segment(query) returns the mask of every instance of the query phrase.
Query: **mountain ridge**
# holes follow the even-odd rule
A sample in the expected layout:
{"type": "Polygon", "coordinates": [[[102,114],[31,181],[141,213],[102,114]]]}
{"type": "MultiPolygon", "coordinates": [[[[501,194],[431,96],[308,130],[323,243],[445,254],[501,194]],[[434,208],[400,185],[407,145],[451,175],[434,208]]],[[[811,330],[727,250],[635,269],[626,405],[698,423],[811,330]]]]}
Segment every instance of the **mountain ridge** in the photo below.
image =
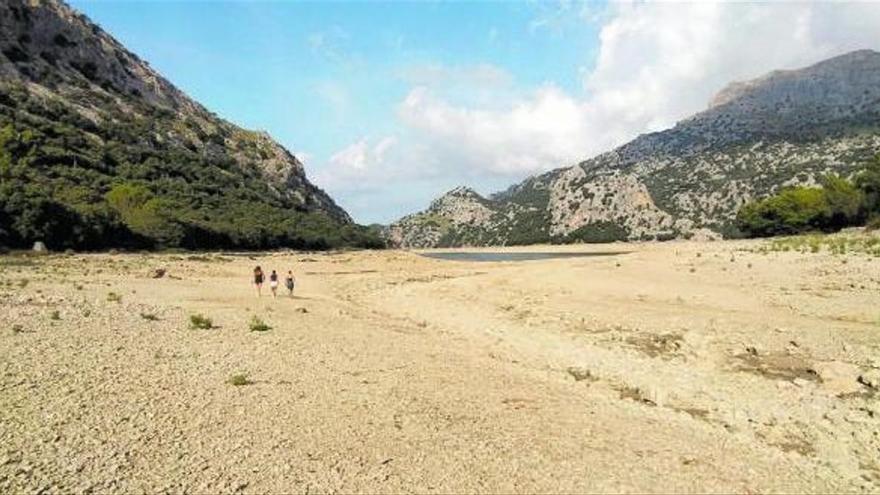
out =
{"type": "Polygon", "coordinates": [[[775,71],[748,82],[732,83],[716,94],[706,109],[679,121],[672,128],[639,136],[629,142],[577,164],[532,176],[502,192],[491,195],[494,207],[489,220],[475,223],[440,216],[432,223],[419,222],[424,214],[438,215],[430,209],[401,218],[387,229],[389,241],[401,247],[418,247],[555,242],[597,242],[613,240],[665,239],[696,236],[713,238],[733,234],[732,222],[737,209],[744,203],[786,185],[815,182],[825,172],[847,174],[880,150],[880,52],[859,49],[800,69],[775,71]]]}
{"type": "Polygon", "coordinates": [[[339,242],[336,224],[351,238],[364,233],[332,198],[308,180],[302,162],[264,131],[249,131],[221,118],[191,98],[84,15],[58,0],[9,0],[0,4],[0,129],[5,130],[0,153],[7,153],[6,188],[0,194],[0,244],[24,245],[40,237],[59,247],[90,248],[120,244],[201,247],[223,246],[260,247],[307,244],[317,246],[339,242]],[[132,185],[142,200],[138,211],[124,212],[108,204],[105,195],[121,183],[132,185]],[[54,207],[76,224],[76,233],[59,225],[20,225],[29,216],[47,216],[54,207]],[[10,184],[23,181],[37,182],[43,186],[37,197],[23,197],[10,184]],[[63,197],[76,188],[94,189],[91,194],[81,190],[75,199],[63,197]],[[111,230],[118,240],[105,242],[100,239],[111,230]],[[88,223],[101,223],[100,233],[88,223]],[[143,215],[151,216],[144,226],[143,215]]]}

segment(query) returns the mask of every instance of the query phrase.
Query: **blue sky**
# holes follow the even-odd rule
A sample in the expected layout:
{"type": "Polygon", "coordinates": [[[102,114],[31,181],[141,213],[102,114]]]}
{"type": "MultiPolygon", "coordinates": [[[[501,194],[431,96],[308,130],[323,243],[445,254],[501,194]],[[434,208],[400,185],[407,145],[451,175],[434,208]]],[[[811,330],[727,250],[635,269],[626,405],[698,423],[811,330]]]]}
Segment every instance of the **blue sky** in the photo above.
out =
{"type": "Polygon", "coordinates": [[[458,185],[468,185],[487,195],[532,174],[571,164],[622,143],[643,132],[661,129],[704,107],[711,95],[730,81],[754,77],[773,69],[798,67],[850,49],[877,48],[880,7],[869,4],[849,5],[695,3],[691,4],[535,2],[459,2],[115,1],[71,0],[73,6],[94,20],[184,91],[221,116],[243,127],[266,130],[303,160],[309,177],[333,196],[359,223],[387,222],[427,206],[434,197],[458,185]]]}
{"type": "MultiPolygon", "coordinates": [[[[71,5],[90,17],[187,93],[223,117],[245,127],[266,130],[293,152],[304,155],[309,176],[315,177],[333,154],[364,137],[394,134],[397,124],[393,107],[411,90],[414,72],[432,67],[459,68],[490,64],[508,73],[520,85],[528,87],[552,82],[574,92],[581,86],[577,68],[586,62],[596,36],[568,36],[563,21],[554,25],[538,26],[547,10],[542,4],[511,2],[404,3],[400,2],[123,2],[74,0],[71,5]]],[[[361,221],[386,221],[403,212],[368,208],[363,212],[346,204],[344,190],[339,200],[361,221]]]]}

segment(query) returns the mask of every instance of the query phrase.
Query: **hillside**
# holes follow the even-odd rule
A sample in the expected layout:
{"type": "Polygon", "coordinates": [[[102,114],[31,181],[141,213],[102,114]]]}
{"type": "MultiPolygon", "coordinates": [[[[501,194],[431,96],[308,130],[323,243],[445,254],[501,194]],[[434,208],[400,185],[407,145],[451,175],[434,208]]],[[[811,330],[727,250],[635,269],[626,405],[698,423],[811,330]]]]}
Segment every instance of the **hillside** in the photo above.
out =
{"type": "Polygon", "coordinates": [[[38,239],[46,242],[50,248],[165,247],[215,248],[220,247],[328,247],[346,245],[378,245],[378,238],[358,225],[329,196],[309,182],[300,161],[266,133],[246,130],[222,119],[195,102],[87,18],[57,0],[5,0],[0,3],[0,246],[23,247],[38,239]]]}
{"type": "Polygon", "coordinates": [[[750,200],[770,194],[785,185],[811,183],[827,171],[847,175],[880,151],[880,52],[862,50],[839,56],[799,70],[777,71],[752,81],[731,84],[712,99],[709,108],[664,131],[643,135],[618,148],[571,167],[558,169],[527,180],[489,198],[469,196],[461,201],[486,205],[487,211],[478,218],[447,215],[443,211],[458,211],[456,195],[444,196],[442,212],[433,204],[426,211],[404,217],[389,227],[386,236],[396,245],[412,247],[561,242],[660,239],[697,236],[710,237],[734,234],[732,222],[739,207],[750,200]]]}

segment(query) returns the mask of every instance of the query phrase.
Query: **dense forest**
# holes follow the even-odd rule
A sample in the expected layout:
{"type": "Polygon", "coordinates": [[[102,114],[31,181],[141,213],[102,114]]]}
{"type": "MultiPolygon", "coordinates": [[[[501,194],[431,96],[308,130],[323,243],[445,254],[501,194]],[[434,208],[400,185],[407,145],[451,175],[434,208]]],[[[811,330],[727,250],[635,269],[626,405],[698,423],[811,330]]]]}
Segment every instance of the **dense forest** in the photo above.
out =
{"type": "Polygon", "coordinates": [[[880,228],[880,155],[850,180],[834,175],[822,176],[819,186],[805,186],[785,188],[776,194],[744,205],[737,215],[737,225],[744,234],[754,237],[795,234],[811,231],[833,232],[849,226],[867,225],[871,229],[880,228]]]}
{"type": "MultiPolygon", "coordinates": [[[[346,246],[377,247],[383,245],[376,231],[309,209],[272,190],[256,168],[240,163],[221,147],[226,135],[201,135],[200,139],[208,144],[209,153],[172,142],[158,142],[168,125],[181,125],[168,110],[143,104],[134,112],[125,113],[110,104],[104,106],[109,112],[97,124],[62,100],[32,93],[23,83],[0,84],[0,247],[25,248],[38,239],[53,249],[77,249],[181,247],[195,249],[234,248],[261,249],[283,247],[322,249],[346,246]]],[[[190,130],[200,133],[200,126],[192,125],[190,130]]],[[[127,104],[138,105],[138,99],[131,99],[127,104]]]]}

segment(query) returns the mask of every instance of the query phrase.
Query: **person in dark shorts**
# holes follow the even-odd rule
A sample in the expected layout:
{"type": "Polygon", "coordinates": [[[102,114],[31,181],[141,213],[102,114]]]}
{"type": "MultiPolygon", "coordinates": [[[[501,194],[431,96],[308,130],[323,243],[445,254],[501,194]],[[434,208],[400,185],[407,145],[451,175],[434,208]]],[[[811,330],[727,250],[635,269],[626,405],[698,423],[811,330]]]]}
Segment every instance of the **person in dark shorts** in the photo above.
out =
{"type": "Polygon", "coordinates": [[[261,295],[261,290],[263,283],[264,279],[264,275],[262,270],[260,266],[257,266],[254,270],[254,284],[257,291],[258,297],[261,295]]]}
{"type": "Polygon", "coordinates": [[[289,271],[285,279],[285,284],[287,289],[289,293],[289,297],[293,297],[293,293],[295,285],[295,278],[291,271],[289,271]]]}
{"type": "Polygon", "coordinates": [[[278,276],[275,270],[272,270],[269,278],[270,284],[270,289],[274,298],[278,297],[277,296],[278,276]]]}

